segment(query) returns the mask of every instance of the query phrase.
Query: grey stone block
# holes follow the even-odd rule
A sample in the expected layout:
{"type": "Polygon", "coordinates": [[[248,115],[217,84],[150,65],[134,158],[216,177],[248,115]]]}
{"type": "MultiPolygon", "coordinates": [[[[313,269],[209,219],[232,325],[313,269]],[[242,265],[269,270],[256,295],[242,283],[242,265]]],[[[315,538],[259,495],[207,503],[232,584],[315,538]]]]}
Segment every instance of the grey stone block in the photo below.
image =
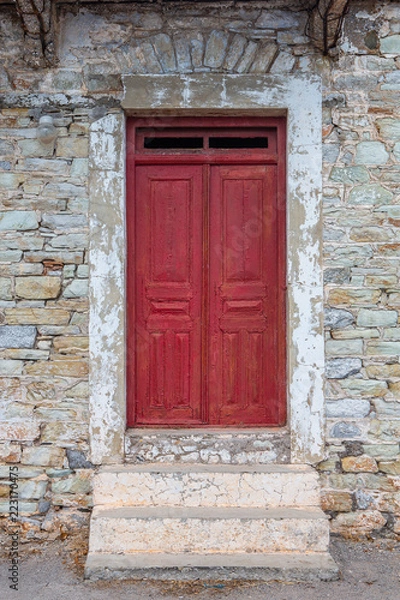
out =
{"type": "MultiPolygon", "coordinates": [[[[335,283],[344,284],[350,282],[350,269],[346,268],[329,268],[324,271],[324,283],[335,283]]],[[[328,310],[334,310],[333,308],[328,310]]]]}
{"type": "Polygon", "coordinates": [[[336,92],[337,93],[332,93],[326,96],[323,101],[323,107],[328,108],[333,108],[344,107],[346,104],[346,98],[344,94],[336,92]]]}
{"type": "Polygon", "coordinates": [[[81,279],[79,280],[73,280],[66,288],[63,294],[64,298],[71,298],[86,297],[88,294],[88,279],[81,279]]]}
{"type": "Polygon", "coordinates": [[[153,37],[153,46],[162,67],[164,73],[170,73],[176,70],[176,66],[174,48],[170,37],[164,33],[160,33],[153,37]]]}
{"type": "Polygon", "coordinates": [[[88,237],[86,234],[78,233],[69,233],[71,234],[60,235],[52,238],[50,243],[53,248],[64,248],[71,249],[80,248],[85,249],[88,244],[88,237]]]}
{"type": "Polygon", "coordinates": [[[192,69],[192,65],[190,53],[190,43],[188,37],[182,35],[178,35],[174,37],[174,44],[177,63],[179,72],[190,72],[192,69]]]}
{"type": "Polygon", "coordinates": [[[89,265],[84,264],[77,266],[77,274],[78,278],[88,278],[89,274],[89,265]]]}
{"type": "Polygon", "coordinates": [[[338,144],[324,144],[323,149],[323,160],[326,162],[331,163],[335,163],[336,161],[339,156],[340,150],[340,145],[338,144]]]}
{"type": "Polygon", "coordinates": [[[393,154],[396,160],[399,161],[400,161],[400,142],[398,142],[394,145],[393,150],[393,154]]]}
{"type": "Polygon", "coordinates": [[[292,54],[288,52],[280,51],[273,64],[271,67],[271,73],[280,74],[286,72],[290,72],[295,64],[295,58],[292,54]]]}
{"type": "Polygon", "coordinates": [[[400,34],[389,36],[381,39],[380,44],[380,48],[382,53],[393,54],[400,54],[400,34]]]}
{"type": "Polygon", "coordinates": [[[169,36],[163,33],[161,33],[153,37],[153,42],[154,48],[160,63],[164,72],[167,73],[176,71],[176,63],[174,49],[171,39],[169,36]]]}
{"type": "Polygon", "coordinates": [[[355,318],[351,312],[343,309],[327,308],[324,312],[324,322],[325,326],[334,329],[339,329],[344,328],[354,323],[355,318]]]}
{"type": "Polygon", "coordinates": [[[369,414],[371,406],[368,400],[348,398],[327,402],[327,417],[332,418],[364,418],[369,414]]]}
{"type": "Polygon", "coordinates": [[[213,68],[218,68],[222,66],[224,60],[229,38],[228,34],[221,31],[215,30],[211,32],[211,33],[207,43],[205,52],[204,65],[213,68]]]}
{"type": "Polygon", "coordinates": [[[333,181],[339,182],[344,184],[365,183],[370,180],[370,176],[366,168],[361,166],[356,166],[352,167],[333,167],[329,178],[333,181]]]}
{"type": "Polygon", "coordinates": [[[162,69],[155,52],[153,46],[148,42],[142,42],[137,49],[136,53],[139,60],[147,70],[150,73],[161,73],[162,69]]]}
{"type": "Polygon", "coordinates": [[[200,68],[202,65],[204,50],[204,38],[202,32],[197,32],[192,38],[190,42],[191,56],[194,68],[200,68]]]}
{"type": "Polygon", "coordinates": [[[38,504],[38,512],[41,514],[46,514],[49,510],[51,505],[49,501],[45,500],[40,500],[38,504]]]}
{"type": "Polygon", "coordinates": [[[340,422],[335,424],[330,433],[331,437],[342,438],[351,438],[360,436],[361,432],[358,427],[350,423],[340,422]]]}
{"type": "Polygon", "coordinates": [[[252,63],[255,57],[257,50],[257,45],[254,41],[250,41],[247,46],[242,57],[234,70],[239,73],[243,73],[247,71],[252,63]]]}
{"type": "Polygon", "coordinates": [[[7,277],[0,277],[0,299],[3,300],[11,300],[12,298],[12,290],[11,279],[7,277]]]}
{"type": "Polygon", "coordinates": [[[369,184],[365,185],[357,186],[352,189],[349,195],[348,203],[356,205],[378,205],[390,203],[393,197],[393,193],[392,193],[378,184],[369,184]]]}
{"type": "Polygon", "coordinates": [[[24,364],[22,360],[12,360],[0,359],[0,376],[4,376],[6,377],[20,375],[22,374],[23,364],[24,364]]]}
{"type": "Polygon", "coordinates": [[[372,496],[362,490],[356,490],[355,494],[354,495],[356,503],[358,509],[362,510],[366,510],[367,509],[374,506],[374,500],[372,496]]]}
{"type": "Polygon", "coordinates": [[[272,64],[274,59],[277,52],[277,47],[275,43],[269,43],[265,44],[259,43],[256,57],[253,63],[251,68],[251,72],[258,73],[264,73],[268,71],[272,64]]]}
{"type": "Polygon", "coordinates": [[[43,214],[41,224],[42,227],[47,227],[51,229],[68,229],[81,227],[85,227],[88,225],[86,216],[82,215],[63,215],[43,214]]]}
{"type": "Polygon", "coordinates": [[[0,155],[3,156],[12,155],[14,151],[13,145],[11,143],[4,140],[0,140],[0,155]]]}
{"type": "Polygon", "coordinates": [[[357,320],[357,325],[361,327],[388,327],[393,326],[397,324],[398,316],[398,312],[394,310],[382,310],[360,309],[357,320]]]}
{"type": "Polygon", "coordinates": [[[232,71],[234,67],[237,63],[242,55],[247,42],[246,38],[240,34],[236,34],[233,39],[226,56],[225,65],[228,71],[232,71]]]}
{"type": "Polygon", "coordinates": [[[299,22],[299,13],[286,11],[282,10],[264,10],[256,22],[255,27],[263,29],[270,29],[274,30],[279,29],[297,29],[299,22]]]}
{"type": "Polygon", "coordinates": [[[35,229],[39,226],[38,225],[35,211],[20,211],[16,210],[14,211],[9,211],[0,213],[0,230],[18,230],[22,231],[26,230],[35,229]]]}
{"type": "MultiPolygon", "coordinates": [[[[386,118],[378,119],[376,123],[378,129],[382,137],[387,139],[396,141],[400,139],[400,119],[396,119],[387,117],[386,118]]],[[[386,75],[385,79],[388,77],[386,75]]]]}
{"type": "Polygon", "coordinates": [[[82,78],[81,73],[67,70],[61,70],[55,74],[53,81],[56,90],[64,91],[67,90],[79,90],[82,86],[82,78]]]}
{"type": "Polygon", "coordinates": [[[338,379],[342,379],[350,375],[353,375],[359,372],[362,366],[362,362],[361,359],[355,358],[336,358],[327,361],[325,373],[327,378],[338,379]]]}
{"type": "Polygon", "coordinates": [[[357,152],[355,160],[357,164],[379,165],[384,164],[388,161],[389,155],[385,148],[385,146],[383,143],[376,141],[365,141],[358,144],[357,148],[357,152]]]}
{"type": "Polygon", "coordinates": [[[91,462],[87,460],[83,453],[77,450],[67,449],[66,452],[68,460],[69,467],[74,470],[79,469],[94,468],[94,466],[91,462]]]}
{"type": "Polygon", "coordinates": [[[327,355],[341,356],[350,355],[348,356],[358,355],[362,354],[363,350],[363,343],[362,339],[346,339],[342,340],[338,339],[328,339],[325,343],[325,351],[327,355]]]}
{"type": "Polygon", "coordinates": [[[90,74],[87,78],[87,86],[90,91],[95,92],[115,90],[120,91],[122,88],[121,78],[120,75],[112,74],[90,74]]]}
{"type": "Polygon", "coordinates": [[[0,327],[0,347],[5,348],[33,348],[35,343],[36,335],[36,327],[28,325],[26,326],[21,326],[5,325],[0,327]]]}

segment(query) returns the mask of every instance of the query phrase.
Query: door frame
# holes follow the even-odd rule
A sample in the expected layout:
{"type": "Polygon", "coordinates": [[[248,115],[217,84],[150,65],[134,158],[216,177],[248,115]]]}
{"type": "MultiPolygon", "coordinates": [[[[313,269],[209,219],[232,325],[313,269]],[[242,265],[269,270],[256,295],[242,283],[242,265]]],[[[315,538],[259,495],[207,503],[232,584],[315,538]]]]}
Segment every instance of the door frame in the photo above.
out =
{"type": "Polygon", "coordinates": [[[89,396],[91,461],[96,464],[123,463],[126,425],[125,368],[125,253],[126,249],[125,224],[125,116],[183,116],[230,115],[287,116],[287,317],[289,430],[291,443],[291,462],[313,464],[322,460],[324,453],[324,407],[323,384],[324,362],[322,262],[322,87],[320,77],[314,74],[270,75],[231,75],[201,73],[182,75],[135,75],[123,77],[124,94],[120,109],[109,109],[108,114],[92,123],[89,135],[90,258],[90,365],[89,396]]]}
{"type": "MultiPolygon", "coordinates": [[[[169,428],[177,426],[169,424],[136,425],[136,353],[137,319],[135,314],[136,304],[136,262],[135,249],[136,227],[136,168],[141,166],[198,165],[203,168],[203,186],[207,197],[211,186],[210,171],[214,165],[259,166],[276,166],[276,195],[275,199],[277,240],[276,257],[277,268],[276,295],[270,302],[274,302],[273,332],[277,354],[276,365],[276,412],[279,425],[250,425],[250,427],[285,427],[287,414],[286,323],[286,142],[286,117],[185,117],[128,118],[126,125],[127,154],[126,191],[127,278],[126,292],[127,312],[126,316],[127,338],[126,368],[127,422],[129,427],[152,427],[169,428]],[[201,131],[206,137],[223,128],[225,135],[233,135],[235,130],[254,131],[271,130],[269,148],[235,151],[218,150],[204,151],[165,150],[151,151],[143,148],[145,132],[153,130],[156,137],[184,135],[195,134],[201,131]],[[204,181],[206,170],[208,174],[208,180],[204,181]]],[[[208,375],[205,331],[202,327],[203,368],[202,405],[201,412],[203,421],[186,427],[207,428],[217,426],[208,420],[209,400],[205,385],[208,375]]],[[[203,231],[203,251],[207,253],[203,260],[202,290],[204,291],[209,277],[209,231],[203,231]]],[[[204,226],[209,228],[209,205],[202,207],[204,226]]],[[[220,424],[221,428],[238,428],[235,424],[220,424]]],[[[204,317],[210,306],[206,306],[204,317]]]]}

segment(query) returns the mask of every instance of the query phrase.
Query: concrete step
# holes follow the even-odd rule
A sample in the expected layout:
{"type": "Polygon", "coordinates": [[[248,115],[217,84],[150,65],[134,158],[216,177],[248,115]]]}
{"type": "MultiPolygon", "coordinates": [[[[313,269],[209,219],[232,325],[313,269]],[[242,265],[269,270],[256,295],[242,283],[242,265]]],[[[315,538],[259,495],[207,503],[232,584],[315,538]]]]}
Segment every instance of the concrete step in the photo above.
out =
{"type": "Polygon", "coordinates": [[[339,579],[339,570],[328,552],[318,553],[280,553],[258,554],[237,553],[233,554],[211,554],[207,555],[186,553],[180,554],[168,554],[164,553],[150,554],[146,553],[124,554],[90,553],[85,568],[85,578],[93,580],[128,579],[139,579],[165,581],[212,581],[212,582],[237,580],[302,582],[333,581],[339,579]]]}
{"type": "Polygon", "coordinates": [[[144,553],[171,553],[175,554],[190,553],[207,555],[241,553],[312,552],[327,552],[329,539],[329,527],[326,515],[318,508],[297,509],[289,508],[264,509],[258,508],[228,508],[136,507],[108,508],[95,507],[91,519],[89,553],[123,554],[144,553]]]}
{"type": "Polygon", "coordinates": [[[185,507],[245,507],[262,508],[312,506],[318,507],[320,501],[318,475],[314,469],[305,465],[208,465],[186,464],[182,465],[157,463],[153,464],[104,467],[94,478],[94,506],[141,506],[154,507],[158,506],[185,507]]]}

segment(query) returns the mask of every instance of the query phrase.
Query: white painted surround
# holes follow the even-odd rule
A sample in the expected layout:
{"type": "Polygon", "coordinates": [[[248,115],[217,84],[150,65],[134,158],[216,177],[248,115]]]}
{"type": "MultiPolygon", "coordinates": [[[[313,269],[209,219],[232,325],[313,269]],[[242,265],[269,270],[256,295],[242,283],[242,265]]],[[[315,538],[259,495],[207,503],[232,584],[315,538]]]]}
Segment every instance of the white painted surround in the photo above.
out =
{"type": "Polygon", "coordinates": [[[268,116],[287,115],[287,217],[288,419],[291,441],[291,463],[316,463],[323,458],[323,425],[324,421],[323,380],[324,361],[322,264],[321,253],[322,128],[321,89],[320,79],[314,75],[289,75],[279,76],[190,74],[186,75],[137,75],[124,77],[125,95],[121,105],[124,111],[113,111],[92,124],[90,131],[90,414],[91,460],[98,465],[124,462],[125,414],[125,258],[126,250],[125,221],[125,115],[263,115],[268,116]]]}

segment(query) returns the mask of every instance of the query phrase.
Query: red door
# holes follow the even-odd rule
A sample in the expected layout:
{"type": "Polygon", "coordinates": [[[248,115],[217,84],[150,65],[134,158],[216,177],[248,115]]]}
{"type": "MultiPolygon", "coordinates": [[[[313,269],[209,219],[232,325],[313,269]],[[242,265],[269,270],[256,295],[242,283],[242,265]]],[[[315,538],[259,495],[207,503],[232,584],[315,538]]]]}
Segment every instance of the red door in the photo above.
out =
{"type": "Polygon", "coordinates": [[[202,225],[203,187],[201,166],[137,166],[136,173],[137,198],[136,205],[136,317],[139,334],[136,341],[137,413],[137,422],[158,424],[201,423],[201,336],[202,318],[202,225]]]}
{"type": "Polygon", "coordinates": [[[286,415],[285,380],[285,274],[283,265],[285,245],[285,213],[283,209],[284,123],[275,119],[271,128],[215,128],[216,119],[195,121],[191,128],[177,128],[174,121],[165,127],[145,129],[146,122],[131,122],[129,129],[128,184],[128,426],[260,426],[284,424],[286,415]]]}
{"type": "Polygon", "coordinates": [[[228,166],[211,168],[210,205],[210,235],[212,251],[210,255],[210,300],[209,335],[211,347],[210,374],[210,417],[214,423],[253,425],[274,422],[276,405],[265,400],[276,397],[276,342],[274,335],[276,305],[271,301],[277,281],[277,261],[276,210],[271,210],[271,199],[276,198],[276,170],[274,166],[249,165],[243,166],[228,166]]]}

